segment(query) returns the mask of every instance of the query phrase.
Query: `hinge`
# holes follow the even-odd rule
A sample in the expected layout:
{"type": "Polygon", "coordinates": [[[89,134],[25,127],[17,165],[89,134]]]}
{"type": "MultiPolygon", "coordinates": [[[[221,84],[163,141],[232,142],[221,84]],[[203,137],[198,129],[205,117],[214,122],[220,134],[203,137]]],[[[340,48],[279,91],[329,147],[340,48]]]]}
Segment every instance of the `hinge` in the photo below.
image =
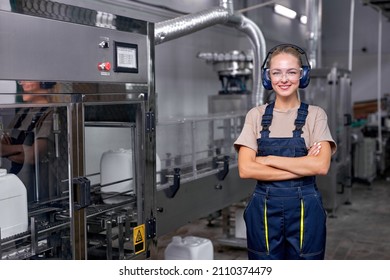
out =
{"type": "Polygon", "coordinates": [[[146,131],[147,133],[154,132],[155,130],[155,116],[154,112],[147,112],[146,115],[146,131]]]}
{"type": "Polygon", "coordinates": [[[146,235],[147,239],[151,239],[156,237],[156,219],[155,217],[151,217],[147,222],[146,227],[146,235]]]}

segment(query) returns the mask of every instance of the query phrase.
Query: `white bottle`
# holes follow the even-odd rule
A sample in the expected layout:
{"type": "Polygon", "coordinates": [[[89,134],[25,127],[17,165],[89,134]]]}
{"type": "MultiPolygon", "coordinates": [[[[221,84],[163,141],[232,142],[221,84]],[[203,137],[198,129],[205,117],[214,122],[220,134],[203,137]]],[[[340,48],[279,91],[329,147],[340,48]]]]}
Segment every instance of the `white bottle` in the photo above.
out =
{"type": "Polygon", "coordinates": [[[103,202],[107,204],[113,204],[122,202],[128,199],[128,195],[133,193],[134,189],[133,162],[133,154],[132,150],[128,149],[124,149],[120,149],[105,151],[102,155],[100,163],[101,177],[101,183],[102,187],[101,190],[102,194],[103,202]],[[118,195],[113,197],[109,197],[119,193],[125,193],[122,195],[118,195]],[[123,180],[123,182],[117,182],[123,180]]]}
{"type": "Polygon", "coordinates": [[[7,169],[0,169],[0,217],[1,239],[26,231],[27,231],[28,227],[27,193],[27,191],[23,183],[16,175],[12,174],[7,174],[7,169]]]}
{"type": "Polygon", "coordinates": [[[187,236],[183,238],[180,236],[173,236],[171,242],[167,246],[164,252],[164,259],[167,260],[214,260],[214,251],[212,242],[209,239],[195,236],[187,236]]]}

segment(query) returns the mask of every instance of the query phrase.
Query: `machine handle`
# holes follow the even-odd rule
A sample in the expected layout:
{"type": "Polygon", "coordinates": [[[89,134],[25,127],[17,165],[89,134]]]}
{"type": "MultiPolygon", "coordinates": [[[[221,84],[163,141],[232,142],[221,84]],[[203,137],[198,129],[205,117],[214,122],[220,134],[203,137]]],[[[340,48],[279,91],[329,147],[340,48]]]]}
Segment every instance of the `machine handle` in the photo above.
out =
{"type": "Polygon", "coordinates": [[[165,189],[164,190],[165,193],[168,198],[173,198],[176,194],[180,187],[180,173],[181,169],[179,168],[174,168],[174,175],[166,175],[166,177],[173,177],[173,185],[172,185],[165,189]]]}
{"type": "Polygon", "coordinates": [[[91,204],[90,185],[90,180],[85,177],[78,177],[73,179],[73,185],[74,201],[75,209],[78,210],[85,208],[91,204]]]}
{"type": "Polygon", "coordinates": [[[216,174],[218,179],[219,180],[223,181],[229,172],[229,161],[230,157],[228,156],[223,156],[223,157],[222,161],[221,159],[217,157],[213,158],[213,168],[216,169],[221,164],[223,164],[223,169],[219,170],[220,171],[216,174]]]}
{"type": "Polygon", "coordinates": [[[352,115],[350,114],[344,114],[344,116],[346,119],[345,123],[344,121],[344,126],[350,126],[352,123],[352,115]]]}

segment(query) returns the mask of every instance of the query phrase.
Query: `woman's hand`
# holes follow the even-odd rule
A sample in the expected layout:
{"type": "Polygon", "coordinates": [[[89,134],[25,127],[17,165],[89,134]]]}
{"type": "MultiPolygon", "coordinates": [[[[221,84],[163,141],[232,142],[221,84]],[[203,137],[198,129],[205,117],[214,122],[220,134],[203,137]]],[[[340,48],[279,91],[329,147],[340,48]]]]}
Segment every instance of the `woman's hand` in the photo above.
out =
{"type": "Polygon", "coordinates": [[[238,169],[240,177],[246,179],[252,179],[265,181],[286,180],[299,178],[303,176],[301,176],[291,172],[268,166],[268,161],[270,160],[270,156],[258,157],[256,155],[256,151],[252,149],[245,146],[240,146],[238,156],[238,169]]]}
{"type": "Polygon", "coordinates": [[[18,155],[23,154],[23,146],[21,145],[14,145],[12,144],[12,140],[10,136],[8,134],[4,133],[5,134],[1,135],[0,146],[0,156],[3,157],[9,158],[12,162],[12,157],[18,155]]]}
{"type": "MultiPolygon", "coordinates": [[[[308,147],[308,156],[317,156],[319,153],[321,149],[321,143],[319,143],[315,142],[309,149],[308,147]]],[[[269,157],[265,156],[257,156],[255,160],[256,162],[265,165],[269,165],[269,157]]]]}
{"type": "Polygon", "coordinates": [[[319,143],[315,142],[309,149],[308,147],[308,156],[317,156],[319,153],[321,149],[321,143],[319,143]]]}
{"type": "Polygon", "coordinates": [[[11,145],[12,143],[11,137],[8,134],[4,133],[1,136],[1,144],[11,145]]]}

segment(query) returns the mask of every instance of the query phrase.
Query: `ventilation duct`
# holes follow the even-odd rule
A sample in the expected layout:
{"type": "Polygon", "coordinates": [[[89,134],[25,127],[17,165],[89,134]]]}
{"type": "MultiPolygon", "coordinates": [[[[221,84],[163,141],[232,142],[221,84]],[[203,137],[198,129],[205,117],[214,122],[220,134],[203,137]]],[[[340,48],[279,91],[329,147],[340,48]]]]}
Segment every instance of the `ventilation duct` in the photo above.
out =
{"type": "Polygon", "coordinates": [[[322,50],[321,47],[322,17],[322,0],[307,0],[306,3],[308,22],[308,35],[307,35],[309,43],[308,48],[308,57],[310,64],[312,68],[320,68],[322,63],[321,59],[321,54],[322,50]]]}
{"type": "Polygon", "coordinates": [[[253,99],[252,101],[255,106],[264,104],[264,88],[262,87],[260,69],[261,61],[265,58],[266,52],[266,45],[264,37],[261,31],[257,25],[253,21],[246,17],[240,14],[235,15],[230,17],[228,23],[228,24],[233,26],[245,34],[246,34],[250,41],[251,41],[254,53],[253,62],[253,99]]]}
{"type": "Polygon", "coordinates": [[[216,7],[211,9],[199,12],[199,13],[187,15],[172,19],[161,22],[155,24],[155,43],[156,45],[175,39],[188,35],[195,32],[217,24],[223,24],[227,22],[229,17],[229,12],[225,9],[220,7],[216,7]]]}
{"type": "Polygon", "coordinates": [[[231,0],[220,0],[220,6],[203,11],[160,22],[155,24],[155,43],[156,45],[175,39],[179,38],[218,24],[226,24],[236,28],[248,36],[252,44],[254,51],[254,56],[253,60],[254,64],[253,73],[253,101],[254,105],[261,105],[264,101],[264,90],[261,84],[260,66],[261,62],[265,57],[266,51],[265,40],[261,31],[255,23],[241,14],[234,14],[233,1],[231,0]]]}

